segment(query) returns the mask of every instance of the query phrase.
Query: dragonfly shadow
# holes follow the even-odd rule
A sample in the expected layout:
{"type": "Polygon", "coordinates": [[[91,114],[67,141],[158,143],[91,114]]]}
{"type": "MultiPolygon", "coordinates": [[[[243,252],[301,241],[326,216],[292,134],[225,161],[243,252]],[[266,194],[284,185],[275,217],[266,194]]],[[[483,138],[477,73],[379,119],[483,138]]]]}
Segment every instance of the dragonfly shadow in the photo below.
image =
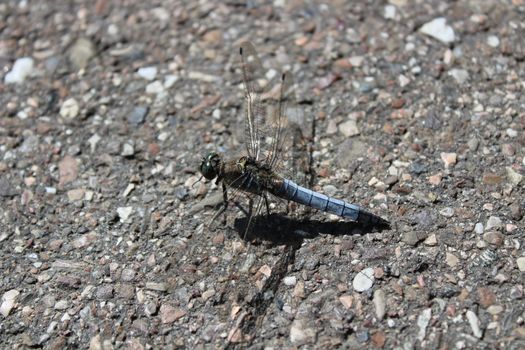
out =
{"type": "Polygon", "coordinates": [[[234,222],[234,228],[239,237],[247,241],[268,241],[276,245],[289,245],[293,246],[300,245],[304,239],[309,239],[314,238],[322,234],[328,234],[336,236],[358,234],[365,234],[374,231],[380,231],[388,227],[375,227],[366,226],[356,222],[341,221],[331,222],[302,218],[294,218],[289,216],[276,213],[268,215],[260,215],[252,218],[248,232],[245,228],[248,223],[248,217],[236,218],[234,222]]]}

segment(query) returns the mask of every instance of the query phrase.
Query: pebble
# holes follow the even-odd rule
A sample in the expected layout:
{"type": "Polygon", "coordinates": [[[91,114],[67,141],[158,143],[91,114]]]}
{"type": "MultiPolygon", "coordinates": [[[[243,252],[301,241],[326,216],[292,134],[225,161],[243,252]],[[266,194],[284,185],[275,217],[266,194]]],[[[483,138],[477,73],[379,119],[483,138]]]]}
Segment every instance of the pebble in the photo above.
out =
{"type": "Polygon", "coordinates": [[[467,145],[472,152],[473,150],[473,152],[477,150],[479,146],[479,140],[476,138],[474,137],[468,140],[467,145]]]}
{"type": "Polygon", "coordinates": [[[504,238],[503,234],[497,231],[488,231],[490,232],[486,232],[483,236],[484,241],[485,241],[490,244],[497,246],[501,246],[503,244],[504,238]]]}
{"type": "Polygon", "coordinates": [[[381,289],[379,289],[374,292],[373,301],[373,302],[375,309],[376,316],[378,320],[382,320],[384,317],[386,313],[386,301],[385,292],[381,289]]]}
{"type": "Polygon", "coordinates": [[[509,129],[506,129],[506,133],[509,137],[514,138],[518,136],[518,132],[515,130],[511,128],[507,128],[509,129]]]}
{"type": "Polygon", "coordinates": [[[512,185],[517,186],[521,183],[523,179],[523,175],[520,174],[511,167],[506,167],[507,176],[509,180],[512,185]]]}
{"type": "Polygon", "coordinates": [[[297,281],[296,277],[294,276],[286,276],[283,280],[284,284],[287,286],[295,286],[297,281]]]}
{"type": "Polygon", "coordinates": [[[457,155],[456,153],[452,153],[442,152],[440,155],[443,162],[444,162],[445,168],[448,168],[455,165],[457,161],[457,155]]]}
{"type": "Polygon", "coordinates": [[[149,111],[149,107],[147,106],[135,106],[132,111],[128,114],[127,119],[128,123],[135,125],[137,125],[143,123],[149,111]]]}
{"type": "Polygon", "coordinates": [[[363,292],[369,289],[373,286],[374,282],[374,269],[370,267],[371,268],[366,268],[361,271],[357,273],[353,280],[353,287],[355,291],[359,292],[363,292]]]}
{"type": "Polygon", "coordinates": [[[78,201],[83,199],[84,198],[85,190],[81,188],[77,189],[69,190],[67,193],[67,194],[69,201],[78,201]]]}
{"type": "Polygon", "coordinates": [[[457,257],[453,254],[447,252],[446,255],[446,260],[445,260],[447,265],[453,268],[459,263],[459,258],[457,257]]]}
{"type": "Polygon", "coordinates": [[[62,300],[57,301],[54,306],[54,309],[57,310],[66,310],[69,306],[69,302],[66,300],[62,299],[62,300]]]}
{"type": "Polygon", "coordinates": [[[78,164],[75,158],[67,154],[59,163],[59,186],[63,186],[65,184],[73,181],[77,178],[78,174],[78,164]]]}
{"type": "Polygon", "coordinates": [[[490,216],[486,223],[485,228],[486,230],[497,229],[501,228],[502,226],[502,221],[499,217],[495,216],[490,216]]]}
{"type": "Polygon", "coordinates": [[[495,48],[499,46],[500,45],[500,41],[498,37],[494,35],[489,35],[487,39],[487,44],[492,47],[495,48]]]}
{"type": "Polygon", "coordinates": [[[34,69],[34,60],[30,57],[24,57],[16,60],[11,70],[5,75],[4,80],[5,84],[22,83],[29,76],[33,73],[34,69]]]}
{"type": "Polygon", "coordinates": [[[72,63],[77,69],[82,69],[86,67],[89,61],[95,54],[95,47],[93,43],[89,39],[83,38],[79,38],[71,48],[69,54],[69,59],[72,63]]]}
{"type": "Polygon", "coordinates": [[[442,208],[439,212],[442,216],[450,218],[450,217],[454,216],[454,209],[449,207],[442,208]]]}
{"type": "Polygon", "coordinates": [[[438,242],[437,241],[436,233],[435,235],[434,233],[430,235],[425,239],[424,244],[428,246],[436,246],[438,242]]]}
{"type": "Polygon", "coordinates": [[[353,301],[353,297],[350,295],[349,295],[346,294],[339,297],[339,300],[344,307],[345,305],[345,308],[349,309],[352,307],[353,301]]]}
{"type": "Polygon", "coordinates": [[[123,146],[122,150],[121,155],[125,157],[130,157],[134,155],[134,149],[133,145],[132,145],[128,143],[124,143],[123,146]]]}
{"type": "Polygon", "coordinates": [[[412,231],[407,231],[403,233],[402,240],[405,243],[411,246],[415,246],[419,241],[419,236],[418,238],[417,232],[410,230],[412,231]]]}
{"type": "Polygon", "coordinates": [[[146,93],[151,94],[159,94],[164,92],[165,90],[165,89],[162,83],[158,80],[155,81],[151,83],[146,86],[146,93]]]}
{"type": "Polygon", "coordinates": [[[160,291],[164,292],[168,290],[168,287],[166,283],[160,282],[146,282],[145,288],[151,290],[160,291]]]}
{"type": "Polygon", "coordinates": [[[357,124],[355,120],[349,120],[347,121],[342,123],[338,126],[339,130],[344,136],[349,137],[357,135],[359,135],[360,132],[357,126],[357,124]]]}
{"type": "Polygon", "coordinates": [[[431,310],[432,309],[428,308],[422,311],[419,315],[417,319],[417,325],[419,329],[418,334],[417,338],[421,341],[423,341],[425,337],[426,333],[426,329],[430,321],[431,317],[431,310]]]}
{"type": "Polygon", "coordinates": [[[458,84],[464,84],[469,78],[469,74],[467,70],[461,69],[452,69],[449,71],[449,75],[453,77],[458,84]]]}
{"type": "Polygon", "coordinates": [[[484,230],[484,227],[482,223],[479,222],[475,224],[474,231],[478,234],[483,234],[484,230]]]}
{"type": "Polygon", "coordinates": [[[154,80],[157,74],[157,68],[153,66],[148,66],[150,67],[142,67],[138,69],[137,74],[142,78],[147,80],[152,81],[154,80]]]}
{"type": "Polygon", "coordinates": [[[451,43],[455,41],[455,34],[453,28],[447,25],[447,21],[445,17],[440,17],[424,24],[419,30],[422,33],[432,37],[440,41],[445,44],[451,43]]]}
{"type": "Polygon", "coordinates": [[[80,108],[77,101],[73,98],[68,98],[70,99],[65,100],[62,105],[60,109],[59,114],[64,118],[69,119],[73,119],[77,117],[79,113],[80,109],[80,108]]]}
{"type": "Polygon", "coordinates": [[[95,292],[97,300],[98,299],[102,299],[107,300],[112,298],[113,296],[114,290],[113,286],[108,284],[109,285],[103,285],[97,288],[96,293],[95,292]]]}
{"type": "Polygon", "coordinates": [[[122,223],[126,222],[129,218],[133,211],[133,207],[131,206],[127,206],[129,207],[118,207],[117,209],[117,213],[122,223]]]}
{"type": "Polygon", "coordinates": [[[386,5],[384,8],[384,14],[383,14],[385,19],[395,19],[397,10],[395,6],[393,5],[386,5]]]}
{"type": "Polygon", "coordinates": [[[516,261],[518,268],[520,271],[525,272],[525,257],[518,257],[516,261]]]}
{"type": "Polygon", "coordinates": [[[292,323],[290,330],[290,341],[295,344],[299,346],[304,344],[311,343],[315,341],[316,335],[316,331],[312,328],[307,328],[306,321],[302,320],[295,319],[292,323]]]}
{"type": "Polygon", "coordinates": [[[469,310],[466,312],[466,316],[472,330],[475,337],[480,338],[482,337],[482,333],[479,327],[480,327],[480,322],[477,316],[473,311],[469,310]]]}
{"type": "Polygon", "coordinates": [[[13,308],[20,293],[17,289],[13,289],[6,292],[2,295],[2,302],[0,306],[0,313],[5,317],[7,317],[13,308]]]}
{"type": "Polygon", "coordinates": [[[96,149],[96,147],[98,143],[101,139],[101,137],[97,134],[96,133],[92,135],[88,140],[89,146],[90,144],[90,149],[91,153],[94,153],[96,149]]]}
{"type": "Polygon", "coordinates": [[[186,313],[184,310],[176,308],[168,304],[162,304],[160,308],[160,312],[161,322],[164,324],[169,324],[174,322],[184,316],[186,313]]]}

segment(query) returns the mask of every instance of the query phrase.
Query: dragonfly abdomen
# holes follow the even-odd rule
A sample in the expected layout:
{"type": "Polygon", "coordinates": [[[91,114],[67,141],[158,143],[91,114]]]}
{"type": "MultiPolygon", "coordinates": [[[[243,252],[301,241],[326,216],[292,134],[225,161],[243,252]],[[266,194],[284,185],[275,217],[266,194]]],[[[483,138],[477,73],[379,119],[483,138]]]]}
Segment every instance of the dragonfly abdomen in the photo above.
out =
{"type": "Polygon", "coordinates": [[[379,225],[388,225],[388,222],[380,217],[365,210],[361,207],[357,205],[348,203],[348,202],[330,197],[301,186],[290,180],[286,179],[282,179],[280,188],[276,189],[274,194],[282,198],[293,201],[297,203],[309,206],[316,209],[350,219],[364,224],[379,225]]]}

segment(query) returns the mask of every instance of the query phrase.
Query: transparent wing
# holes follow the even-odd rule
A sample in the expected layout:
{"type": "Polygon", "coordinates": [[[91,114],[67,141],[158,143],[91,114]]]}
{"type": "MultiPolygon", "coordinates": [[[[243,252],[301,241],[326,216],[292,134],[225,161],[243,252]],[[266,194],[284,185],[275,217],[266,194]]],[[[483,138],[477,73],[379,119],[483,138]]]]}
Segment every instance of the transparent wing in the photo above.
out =
{"type": "Polygon", "coordinates": [[[261,63],[254,47],[250,42],[243,42],[240,47],[241,67],[244,87],[245,103],[245,127],[244,142],[249,156],[257,160],[261,160],[261,142],[265,136],[264,126],[266,117],[266,110],[262,102],[262,97],[264,93],[264,89],[260,84],[259,80],[264,78],[264,72],[261,63]]]}

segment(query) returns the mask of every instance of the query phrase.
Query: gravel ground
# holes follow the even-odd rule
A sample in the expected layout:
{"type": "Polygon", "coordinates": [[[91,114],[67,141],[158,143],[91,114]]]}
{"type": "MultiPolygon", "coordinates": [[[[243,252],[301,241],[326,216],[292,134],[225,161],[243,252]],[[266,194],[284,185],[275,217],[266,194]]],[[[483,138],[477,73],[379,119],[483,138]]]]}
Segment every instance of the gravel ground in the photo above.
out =
{"type": "Polygon", "coordinates": [[[525,5],[523,0],[413,1],[403,0],[347,2],[257,1],[200,2],[190,1],[3,1],[0,5],[0,114],[0,319],[0,348],[245,348],[444,348],[525,348],[525,242],[523,236],[525,153],[525,5]],[[369,230],[318,212],[288,215],[278,209],[269,217],[259,217],[248,239],[242,235],[242,217],[230,210],[227,223],[212,230],[207,224],[214,213],[207,208],[221,193],[214,183],[197,182],[200,158],[214,148],[229,153],[239,148],[243,112],[237,56],[240,42],[251,39],[266,67],[295,73],[298,103],[313,130],[309,142],[316,189],[361,205],[391,221],[391,229],[369,230]]]}

